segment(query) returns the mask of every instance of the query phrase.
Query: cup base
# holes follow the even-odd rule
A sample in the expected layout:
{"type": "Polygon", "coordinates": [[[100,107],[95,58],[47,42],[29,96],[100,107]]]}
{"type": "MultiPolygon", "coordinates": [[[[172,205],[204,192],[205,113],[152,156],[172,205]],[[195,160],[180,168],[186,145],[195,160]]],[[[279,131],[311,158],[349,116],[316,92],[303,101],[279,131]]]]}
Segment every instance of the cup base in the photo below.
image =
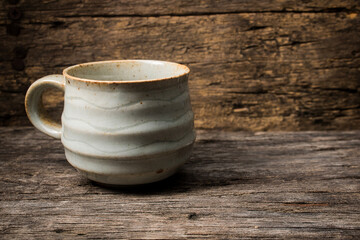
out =
{"type": "Polygon", "coordinates": [[[93,156],[89,156],[74,152],[66,148],[65,149],[65,154],[68,162],[82,174],[87,178],[100,184],[115,185],[117,186],[122,185],[126,186],[144,184],[156,182],[164,179],[172,175],[189,159],[192,147],[192,144],[174,151],[150,156],[145,155],[130,159],[118,157],[119,158],[104,158],[93,156]]]}

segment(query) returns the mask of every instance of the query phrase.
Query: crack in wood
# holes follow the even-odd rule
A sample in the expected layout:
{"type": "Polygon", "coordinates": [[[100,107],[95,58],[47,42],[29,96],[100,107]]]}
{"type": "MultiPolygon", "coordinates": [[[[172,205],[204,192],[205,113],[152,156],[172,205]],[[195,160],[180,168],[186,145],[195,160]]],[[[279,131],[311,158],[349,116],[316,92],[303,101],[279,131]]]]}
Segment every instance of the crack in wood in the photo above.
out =
{"type": "Polygon", "coordinates": [[[224,11],[202,12],[197,12],[175,13],[166,13],[144,14],[134,14],[136,13],[130,14],[85,14],[63,15],[58,16],[64,18],[79,18],[83,17],[96,18],[107,18],[142,17],[146,17],[144,18],[153,17],[178,17],[201,16],[223,15],[236,14],[255,14],[282,13],[286,14],[288,13],[292,14],[317,13],[356,13],[360,11],[352,9],[338,7],[340,8],[327,8],[316,10],[291,10],[286,8],[281,10],[247,11],[224,11]]]}

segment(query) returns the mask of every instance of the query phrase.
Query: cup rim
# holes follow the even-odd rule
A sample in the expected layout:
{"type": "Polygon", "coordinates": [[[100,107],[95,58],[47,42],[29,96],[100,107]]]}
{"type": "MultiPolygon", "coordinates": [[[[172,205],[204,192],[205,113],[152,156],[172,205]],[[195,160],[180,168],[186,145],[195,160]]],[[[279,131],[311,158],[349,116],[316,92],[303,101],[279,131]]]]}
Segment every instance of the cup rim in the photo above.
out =
{"type": "Polygon", "coordinates": [[[167,80],[180,78],[190,73],[190,69],[185,65],[174,62],[157,60],[135,59],[131,59],[127,60],[114,60],[98,61],[82,63],[74,65],[71,66],[64,69],[63,72],[64,77],[79,81],[93,83],[100,83],[115,84],[113,83],[122,84],[127,84],[146,83],[163,81],[167,80]],[[97,80],[77,77],[69,74],[68,71],[75,68],[92,65],[96,64],[113,63],[120,63],[122,62],[147,62],[151,63],[152,62],[163,63],[167,64],[176,65],[181,68],[182,68],[186,71],[185,72],[180,74],[164,78],[145,79],[143,80],[131,80],[119,81],[101,80],[97,80]]]}

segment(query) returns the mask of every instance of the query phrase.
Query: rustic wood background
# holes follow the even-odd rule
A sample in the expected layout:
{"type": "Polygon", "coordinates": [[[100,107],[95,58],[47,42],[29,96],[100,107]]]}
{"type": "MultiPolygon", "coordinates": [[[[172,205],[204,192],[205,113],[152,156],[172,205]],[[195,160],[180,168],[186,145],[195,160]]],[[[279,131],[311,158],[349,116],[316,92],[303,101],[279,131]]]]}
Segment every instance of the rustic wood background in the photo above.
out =
{"type": "MultiPolygon", "coordinates": [[[[23,106],[25,92],[31,83],[46,74],[59,73],[67,66],[83,62],[114,59],[154,59],[174,61],[186,64],[192,69],[190,84],[196,127],[208,129],[215,128],[234,130],[329,130],[360,129],[360,3],[355,0],[301,0],[228,1],[196,0],[117,1],[103,0],[49,0],[43,1],[3,0],[0,7],[0,125],[29,125],[23,106]]],[[[49,110],[55,114],[61,107],[61,92],[46,97],[49,110]]]]}

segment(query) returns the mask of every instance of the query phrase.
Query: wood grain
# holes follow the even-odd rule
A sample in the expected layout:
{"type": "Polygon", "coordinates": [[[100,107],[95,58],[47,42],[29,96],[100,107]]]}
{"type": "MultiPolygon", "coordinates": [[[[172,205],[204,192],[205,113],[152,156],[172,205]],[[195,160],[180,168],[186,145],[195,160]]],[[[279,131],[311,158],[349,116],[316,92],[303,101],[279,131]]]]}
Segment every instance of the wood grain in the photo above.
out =
{"type": "Polygon", "coordinates": [[[360,131],[337,132],[255,133],[211,131],[198,131],[198,138],[191,160],[174,176],[160,183],[134,188],[108,189],[96,185],[83,178],[66,162],[60,141],[54,140],[29,127],[2,127],[0,131],[0,182],[0,235],[2,239],[127,239],[131,238],[162,239],[201,239],[278,238],[284,239],[295,238],[311,239],[316,238],[356,239],[360,234],[360,167],[359,163],[360,131]]]}
{"type": "MultiPolygon", "coordinates": [[[[357,0],[348,0],[344,1],[338,0],[334,0],[330,1],[326,0],[307,0],[303,1],[289,0],[266,0],[260,1],[242,0],[238,1],[220,0],[216,1],[208,0],[184,0],[180,1],[170,0],[158,0],[152,1],[136,0],[130,1],[120,0],[115,2],[107,0],[102,1],[92,0],[83,1],[81,0],[61,0],[59,1],[23,1],[16,6],[21,10],[26,11],[27,15],[32,18],[42,18],[49,13],[45,18],[60,17],[107,17],[138,16],[142,17],[155,16],[165,16],[163,15],[176,16],[203,15],[212,14],[246,13],[255,12],[253,13],[276,12],[324,12],[353,11],[360,10],[360,7],[357,0]]],[[[2,11],[0,17],[7,18],[6,14],[2,11]]],[[[15,6],[3,4],[5,8],[10,8],[15,6]]]]}
{"type": "MultiPolygon", "coordinates": [[[[360,129],[360,24],[359,5],[357,1],[256,1],[154,1],[131,1],[131,3],[107,1],[62,1],[22,1],[16,6],[22,14],[21,20],[9,20],[8,13],[13,6],[3,3],[4,7],[0,12],[0,87],[0,104],[0,119],[0,125],[18,125],[29,124],[24,112],[23,101],[26,90],[33,81],[47,74],[60,73],[63,68],[77,63],[100,60],[141,58],[175,61],[189,65],[191,69],[190,86],[196,121],[196,127],[208,129],[218,128],[232,130],[237,129],[258,131],[293,130],[360,129]],[[12,23],[18,24],[21,28],[18,36],[9,35],[5,29],[12,23]],[[15,62],[21,53],[25,53],[24,70],[14,70],[21,63],[15,62]],[[20,46],[24,51],[16,51],[20,46]]],[[[61,93],[49,99],[51,113],[59,112],[62,99],[61,93]]]]}

